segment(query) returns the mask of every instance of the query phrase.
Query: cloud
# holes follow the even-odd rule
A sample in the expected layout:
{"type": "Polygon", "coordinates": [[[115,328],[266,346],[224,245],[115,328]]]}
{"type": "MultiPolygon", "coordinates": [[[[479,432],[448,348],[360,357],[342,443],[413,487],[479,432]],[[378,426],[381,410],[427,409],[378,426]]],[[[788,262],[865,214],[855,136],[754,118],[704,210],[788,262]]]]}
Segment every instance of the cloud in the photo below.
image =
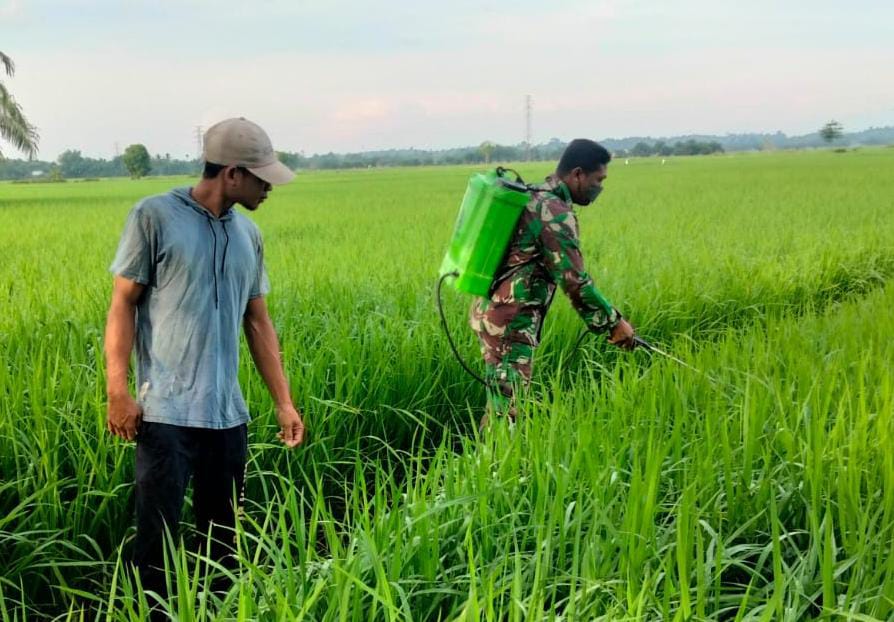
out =
{"type": "MultiPolygon", "coordinates": [[[[373,13],[359,0],[331,5],[274,0],[254,17],[246,4],[231,5],[192,0],[163,31],[147,0],[114,5],[83,1],[85,15],[42,17],[49,7],[38,0],[26,10],[35,28],[12,28],[2,43],[18,62],[14,94],[41,131],[42,153],[52,157],[70,146],[95,155],[109,155],[114,143],[144,142],[151,152],[194,153],[196,129],[230,116],[246,116],[268,130],[277,148],[312,152],[418,146],[445,147],[492,141],[517,144],[524,136],[524,95],[534,96],[534,140],[585,135],[596,137],[677,133],[686,131],[811,130],[825,117],[847,117],[894,105],[894,82],[882,80],[893,50],[890,38],[864,36],[857,46],[846,43],[848,32],[871,32],[861,12],[839,19],[840,38],[813,28],[814,12],[805,6],[774,10],[765,1],[758,11],[745,4],[729,9],[700,0],[665,6],[641,0],[599,0],[542,5],[532,0],[485,6],[462,0],[449,4],[395,3],[373,13]],[[791,14],[801,12],[807,25],[789,32],[791,14]],[[226,31],[226,26],[240,31],[240,41],[206,34],[226,31]],[[208,12],[202,33],[194,26],[208,12]],[[80,28],[86,18],[105,20],[80,28]],[[121,15],[135,12],[125,24],[121,15]]],[[[1,10],[22,15],[21,1],[6,1],[1,10]]]]}
{"type": "Polygon", "coordinates": [[[331,120],[340,123],[365,123],[380,120],[388,116],[392,111],[391,105],[381,98],[362,98],[351,101],[344,101],[339,103],[331,115],[331,120]]]}
{"type": "Polygon", "coordinates": [[[16,20],[21,18],[25,15],[24,6],[22,0],[2,0],[0,3],[0,21],[6,22],[16,20]]]}

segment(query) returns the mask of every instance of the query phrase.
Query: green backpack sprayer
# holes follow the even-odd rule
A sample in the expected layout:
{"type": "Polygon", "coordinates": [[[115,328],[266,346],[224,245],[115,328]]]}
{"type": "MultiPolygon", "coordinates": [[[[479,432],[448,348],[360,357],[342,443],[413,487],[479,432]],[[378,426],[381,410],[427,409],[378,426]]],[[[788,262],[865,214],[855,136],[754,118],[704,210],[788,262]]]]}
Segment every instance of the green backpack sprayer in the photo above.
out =
{"type": "Polygon", "coordinates": [[[441,280],[448,276],[455,276],[454,286],[458,291],[478,296],[488,296],[494,276],[504,256],[517,222],[530,198],[530,189],[516,172],[514,181],[506,178],[507,169],[499,167],[493,171],[473,175],[469,181],[454,229],[453,235],[439,271],[441,280]]]}
{"type": "Polygon", "coordinates": [[[480,296],[488,296],[494,278],[507,250],[517,223],[534,190],[525,183],[517,172],[498,166],[494,171],[474,174],[470,179],[458,215],[452,237],[440,268],[437,289],[437,303],[443,329],[454,356],[467,373],[484,385],[488,384],[482,377],[469,368],[456,349],[443,311],[441,289],[444,282],[448,277],[454,277],[453,285],[460,292],[480,296]],[[515,175],[514,180],[505,177],[509,171],[515,175]]]}
{"type": "MultiPolygon", "coordinates": [[[[468,366],[459,353],[453,340],[443,311],[441,289],[446,279],[452,277],[454,287],[459,292],[484,297],[488,296],[495,276],[503,260],[519,219],[533,193],[549,191],[527,185],[516,171],[498,166],[495,170],[472,175],[468,183],[448,248],[440,267],[436,292],[437,304],[442,326],[453,354],[464,370],[483,385],[488,386],[488,382],[468,366]],[[515,180],[508,178],[506,173],[513,173],[515,180]]],[[[667,357],[691,369],[689,365],[657,348],[637,335],[634,340],[636,346],[667,357]]],[[[589,332],[585,332],[577,342],[576,349],[589,332]]]]}

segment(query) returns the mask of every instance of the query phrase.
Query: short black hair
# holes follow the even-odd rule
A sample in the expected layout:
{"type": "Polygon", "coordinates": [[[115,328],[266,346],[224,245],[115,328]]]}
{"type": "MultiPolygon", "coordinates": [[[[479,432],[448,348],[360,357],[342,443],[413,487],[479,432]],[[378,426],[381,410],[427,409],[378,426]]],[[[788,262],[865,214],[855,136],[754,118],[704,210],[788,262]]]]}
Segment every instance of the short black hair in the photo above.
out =
{"type": "Polygon", "coordinates": [[[571,141],[565,149],[558,164],[557,171],[560,175],[566,174],[579,167],[586,173],[591,173],[610,162],[612,157],[608,150],[593,140],[579,138],[571,141]]]}
{"type": "Polygon", "coordinates": [[[213,179],[217,177],[221,171],[225,169],[227,165],[223,165],[205,161],[202,177],[206,179],[213,179]]]}

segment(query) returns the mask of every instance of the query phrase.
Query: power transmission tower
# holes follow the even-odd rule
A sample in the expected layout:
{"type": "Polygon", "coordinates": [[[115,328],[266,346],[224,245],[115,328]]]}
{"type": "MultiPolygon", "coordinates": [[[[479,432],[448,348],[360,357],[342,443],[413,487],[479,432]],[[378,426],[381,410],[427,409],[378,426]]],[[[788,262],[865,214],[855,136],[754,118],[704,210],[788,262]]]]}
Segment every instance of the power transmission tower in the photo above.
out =
{"type": "Polygon", "coordinates": [[[526,124],[525,141],[525,160],[530,162],[531,158],[532,136],[532,98],[530,94],[527,94],[525,101],[525,120],[526,124]]]}
{"type": "Polygon", "coordinates": [[[203,127],[199,125],[195,127],[195,136],[197,148],[196,157],[197,160],[201,160],[203,152],[203,127]]]}

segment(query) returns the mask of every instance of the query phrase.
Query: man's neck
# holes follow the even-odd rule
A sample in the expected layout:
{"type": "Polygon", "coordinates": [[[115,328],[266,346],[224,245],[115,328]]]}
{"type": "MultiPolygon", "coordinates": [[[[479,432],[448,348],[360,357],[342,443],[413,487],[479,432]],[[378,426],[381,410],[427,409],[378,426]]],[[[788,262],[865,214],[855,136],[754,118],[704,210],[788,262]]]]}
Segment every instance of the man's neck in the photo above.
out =
{"type": "Polygon", "coordinates": [[[218,218],[233,206],[234,202],[226,198],[220,185],[213,180],[209,180],[203,178],[192,188],[191,193],[193,199],[218,218]]]}
{"type": "Polygon", "coordinates": [[[569,201],[571,198],[570,188],[567,183],[558,172],[554,172],[547,178],[553,180],[554,186],[564,200],[569,201]]]}

